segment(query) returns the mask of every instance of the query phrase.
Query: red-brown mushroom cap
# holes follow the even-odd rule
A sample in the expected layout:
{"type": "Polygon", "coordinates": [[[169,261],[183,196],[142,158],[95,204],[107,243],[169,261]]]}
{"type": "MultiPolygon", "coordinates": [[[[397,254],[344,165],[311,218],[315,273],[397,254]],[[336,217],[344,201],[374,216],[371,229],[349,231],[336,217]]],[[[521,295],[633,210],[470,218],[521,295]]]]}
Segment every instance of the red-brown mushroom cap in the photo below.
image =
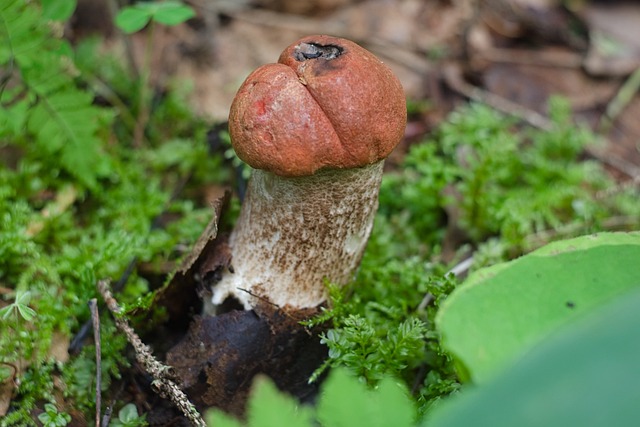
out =
{"type": "Polygon", "coordinates": [[[401,84],[386,65],[365,49],[348,40],[327,36],[309,36],[301,39],[284,50],[279,59],[279,63],[262,66],[249,75],[237,93],[230,111],[229,126],[233,146],[239,157],[254,168],[267,170],[281,176],[301,176],[310,175],[323,168],[352,168],[365,166],[386,158],[403,137],[406,120],[406,104],[401,84]]]}

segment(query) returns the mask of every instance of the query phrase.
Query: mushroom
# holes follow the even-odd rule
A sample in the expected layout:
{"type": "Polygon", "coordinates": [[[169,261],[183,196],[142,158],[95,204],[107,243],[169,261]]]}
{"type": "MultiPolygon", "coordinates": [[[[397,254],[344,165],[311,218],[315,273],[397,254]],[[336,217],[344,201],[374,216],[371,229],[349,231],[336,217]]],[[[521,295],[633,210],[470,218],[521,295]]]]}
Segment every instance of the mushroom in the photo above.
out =
{"type": "Polygon", "coordinates": [[[316,307],[326,301],[326,281],[343,285],[353,280],[369,237],[378,203],[378,195],[384,160],[403,137],[406,123],[406,102],[401,84],[386,65],[365,49],[346,39],[316,35],[302,38],[284,50],[277,63],[264,65],[250,74],[240,88],[231,106],[229,128],[233,147],[240,158],[254,168],[237,223],[229,238],[232,259],[230,268],[212,288],[213,311],[231,296],[248,309],[254,308],[258,298],[279,306],[299,309],[316,307]]]}

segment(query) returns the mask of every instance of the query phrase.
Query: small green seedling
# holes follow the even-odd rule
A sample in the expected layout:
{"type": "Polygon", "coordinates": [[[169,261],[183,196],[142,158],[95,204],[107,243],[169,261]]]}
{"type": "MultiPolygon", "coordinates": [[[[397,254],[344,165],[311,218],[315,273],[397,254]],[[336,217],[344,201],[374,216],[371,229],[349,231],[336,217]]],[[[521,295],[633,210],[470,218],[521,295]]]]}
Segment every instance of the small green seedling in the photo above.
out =
{"type": "Polygon", "coordinates": [[[165,2],[137,3],[131,6],[126,7],[120,10],[115,20],[116,26],[126,33],[129,34],[139,31],[152,21],[161,24],[169,26],[174,26],[186,21],[195,16],[194,10],[189,6],[177,1],[167,1],[165,2]]]}
{"type": "Polygon", "coordinates": [[[145,415],[139,415],[137,409],[135,405],[131,403],[124,405],[119,411],[118,414],[118,418],[111,421],[110,424],[111,427],[137,427],[146,426],[147,424],[145,417],[145,415]]]}
{"type": "Polygon", "coordinates": [[[13,313],[17,319],[19,315],[23,319],[28,322],[32,321],[36,317],[37,313],[33,309],[28,306],[31,298],[31,292],[27,291],[25,292],[19,292],[16,294],[16,298],[14,302],[5,307],[0,310],[0,317],[4,320],[8,320],[13,313]]]}
{"type": "Polygon", "coordinates": [[[43,406],[45,411],[38,416],[39,421],[43,424],[44,427],[63,427],[67,425],[71,420],[71,416],[64,412],[59,412],[56,406],[52,403],[48,403],[43,406]]]}

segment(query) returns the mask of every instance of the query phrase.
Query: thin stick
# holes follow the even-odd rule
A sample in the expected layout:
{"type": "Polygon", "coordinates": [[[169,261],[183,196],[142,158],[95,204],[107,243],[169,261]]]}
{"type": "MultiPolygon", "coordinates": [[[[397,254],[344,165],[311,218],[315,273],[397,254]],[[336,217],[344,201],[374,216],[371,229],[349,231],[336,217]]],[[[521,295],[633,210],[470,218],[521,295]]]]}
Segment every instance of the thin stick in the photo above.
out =
{"type": "Polygon", "coordinates": [[[136,355],[136,359],[153,378],[152,386],[162,397],[171,400],[174,404],[193,425],[199,427],[207,427],[204,421],[195,407],[184,393],[172,380],[172,368],[159,362],[153,355],[150,348],[145,344],[142,341],[129,324],[125,318],[121,316],[122,310],[113,296],[110,289],[109,281],[105,280],[100,280],[97,284],[98,289],[104,300],[108,308],[114,315],[114,319],[117,327],[123,332],[134,349],[136,355]]]}
{"type": "Polygon", "coordinates": [[[102,419],[102,424],[99,426],[109,426],[110,421],[113,409],[113,406],[114,402],[112,402],[112,404],[106,407],[104,415],[102,419]]]}
{"type": "Polygon", "coordinates": [[[618,92],[607,106],[605,115],[604,113],[599,124],[599,130],[604,133],[610,130],[611,126],[621,113],[629,104],[640,88],[640,66],[631,75],[620,88],[618,92]]]}
{"type": "Polygon", "coordinates": [[[513,116],[536,128],[548,131],[555,129],[553,123],[546,117],[532,110],[528,109],[505,98],[499,96],[468,83],[464,80],[458,68],[454,66],[446,66],[443,71],[443,76],[448,86],[457,92],[475,101],[484,103],[503,113],[513,116]]]}
{"type": "Polygon", "coordinates": [[[97,304],[97,300],[94,298],[89,301],[89,306],[92,320],[96,357],[96,426],[100,427],[101,411],[101,347],[100,326],[100,322],[97,304]]]}
{"type": "MultiPolygon", "coordinates": [[[[456,277],[459,278],[461,275],[466,274],[473,264],[474,259],[472,255],[467,258],[461,261],[445,274],[452,274],[456,277]]],[[[428,305],[435,299],[434,295],[429,292],[427,292],[418,306],[416,310],[419,312],[425,310],[428,305]]]]}
{"type": "MultiPolygon", "coordinates": [[[[472,100],[486,104],[503,113],[517,118],[535,128],[547,131],[553,130],[555,126],[552,121],[543,115],[536,112],[495,94],[470,84],[464,80],[458,68],[454,66],[449,66],[444,69],[443,76],[445,81],[450,88],[462,95],[472,100]]],[[[585,152],[594,158],[607,165],[633,178],[639,174],[637,166],[621,158],[602,153],[593,147],[585,147],[585,152]]]]}

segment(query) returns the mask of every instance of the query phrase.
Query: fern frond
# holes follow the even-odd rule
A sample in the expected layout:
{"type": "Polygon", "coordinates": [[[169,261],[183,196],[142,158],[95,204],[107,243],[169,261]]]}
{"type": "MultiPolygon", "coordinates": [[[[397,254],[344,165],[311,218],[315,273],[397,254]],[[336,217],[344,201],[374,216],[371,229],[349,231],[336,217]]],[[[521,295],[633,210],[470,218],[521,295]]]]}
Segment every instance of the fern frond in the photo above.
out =
{"type": "MultiPolygon", "coordinates": [[[[4,109],[9,110],[4,117],[11,117],[11,109],[24,110],[24,103],[28,103],[25,121],[27,130],[37,148],[45,154],[58,159],[59,166],[91,190],[97,189],[97,179],[109,172],[108,160],[101,151],[101,141],[98,136],[99,130],[109,123],[111,116],[108,109],[93,106],[93,94],[78,88],[72,74],[72,59],[62,54],[65,50],[62,41],[54,37],[37,5],[19,0],[0,0],[0,65],[9,64],[16,66],[16,85],[22,85],[26,92],[21,100],[5,106],[4,96],[0,95],[4,109]]],[[[8,128],[0,129],[0,134],[8,134],[8,128]]],[[[8,124],[9,120],[0,120],[0,126],[8,124]]]]}

